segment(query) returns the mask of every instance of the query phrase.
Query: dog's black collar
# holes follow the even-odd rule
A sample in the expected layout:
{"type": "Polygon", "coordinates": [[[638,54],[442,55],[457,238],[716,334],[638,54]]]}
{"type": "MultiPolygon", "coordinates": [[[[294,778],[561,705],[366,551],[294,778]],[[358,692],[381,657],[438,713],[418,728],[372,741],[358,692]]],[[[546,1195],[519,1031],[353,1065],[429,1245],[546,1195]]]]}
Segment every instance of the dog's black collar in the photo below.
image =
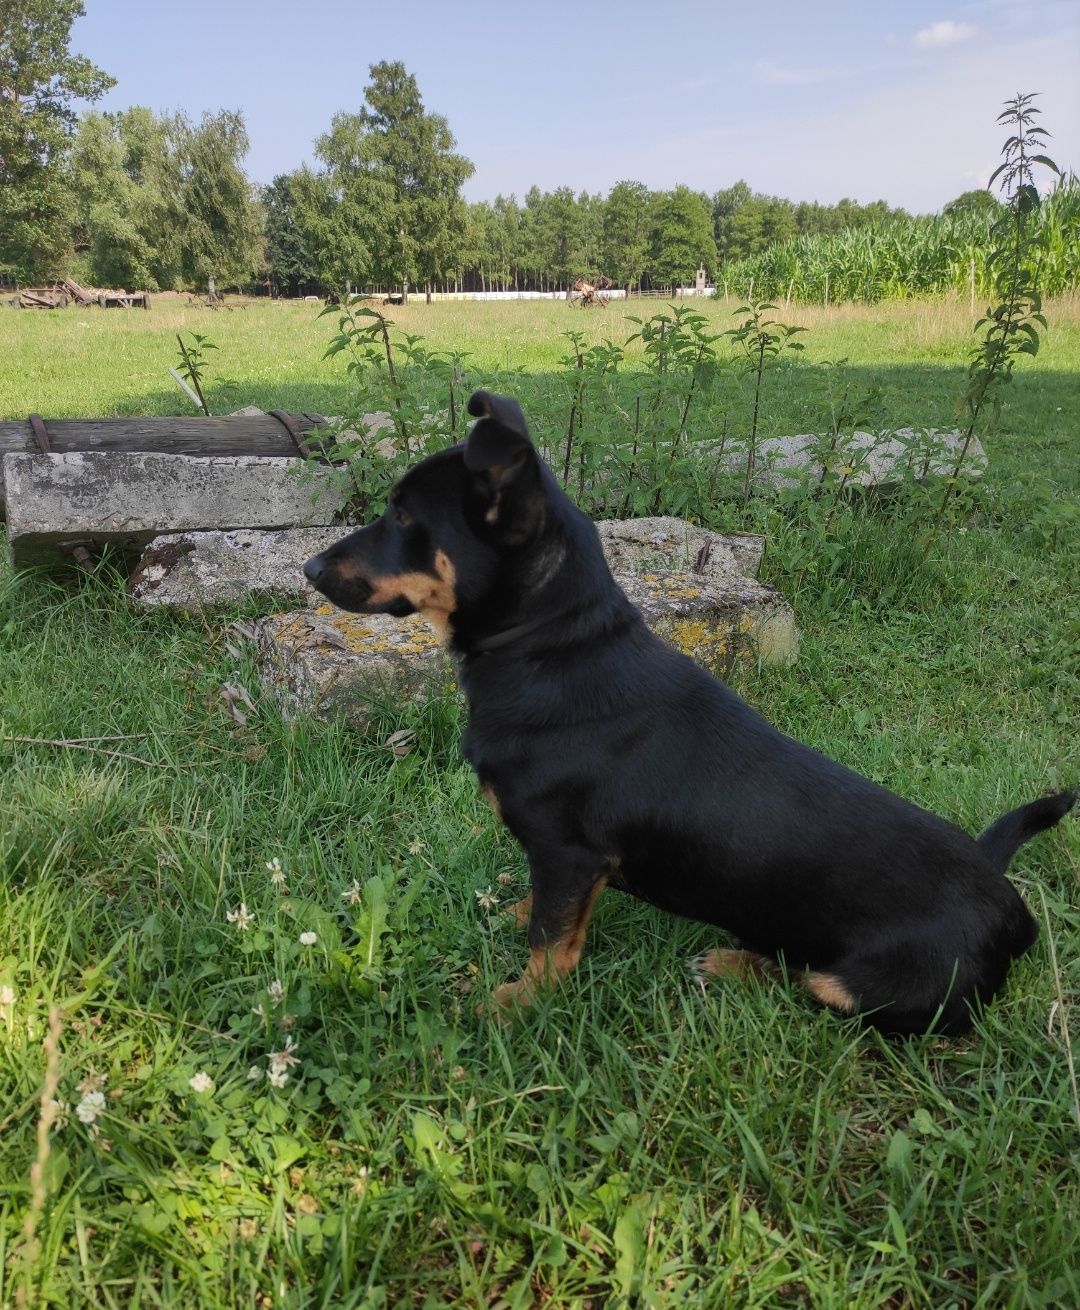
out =
{"type": "Polygon", "coordinates": [[[492,635],[471,640],[463,652],[464,654],[485,653],[505,646],[546,626],[550,620],[546,618],[520,624],[492,635]]]}

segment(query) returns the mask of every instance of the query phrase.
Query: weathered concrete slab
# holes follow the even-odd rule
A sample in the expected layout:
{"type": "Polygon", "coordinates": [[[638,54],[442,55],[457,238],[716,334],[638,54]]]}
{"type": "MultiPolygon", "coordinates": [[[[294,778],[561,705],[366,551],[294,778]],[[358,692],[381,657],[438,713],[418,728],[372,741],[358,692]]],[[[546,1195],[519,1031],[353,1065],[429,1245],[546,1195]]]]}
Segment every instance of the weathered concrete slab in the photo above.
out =
{"type": "Polygon", "coordinates": [[[719,676],[726,677],[738,662],[794,663],[798,652],[798,635],[792,609],[776,590],[750,578],[706,579],[690,573],[652,572],[641,575],[618,573],[615,579],[642,613],[651,630],[719,676]]]}
{"type": "MultiPolygon", "coordinates": [[[[841,447],[821,458],[827,445],[820,436],[806,435],[760,439],[756,449],[754,483],[758,489],[782,490],[819,483],[827,468],[835,477],[843,477],[849,486],[887,488],[906,481],[951,476],[963,445],[963,435],[959,430],[922,432],[907,428],[885,433],[856,432],[845,439],[841,447]]],[[[960,476],[982,477],[988,460],[979,440],[973,439],[967,450],[960,476]]],[[[746,467],[746,451],[740,450],[725,453],[723,463],[735,474],[746,467]]]]}
{"type": "Polygon", "coordinates": [[[432,692],[443,692],[454,686],[451,658],[437,637],[420,616],[398,619],[383,615],[363,616],[347,614],[324,603],[316,608],[273,616],[256,622],[256,642],[263,684],[273,694],[287,715],[304,709],[322,718],[341,716],[361,725],[369,720],[374,706],[387,700],[419,699],[432,692]]]}
{"type": "MultiPolygon", "coordinates": [[[[138,605],[172,607],[187,611],[207,609],[249,598],[278,598],[283,604],[318,605],[321,600],[301,576],[302,563],[349,531],[345,526],[328,528],[172,533],[156,538],[146,548],[132,578],[131,594],[138,605]]],[[[604,521],[597,524],[607,560],[614,571],[694,571],[704,580],[724,582],[756,575],[764,549],[764,538],[751,534],[723,536],[673,517],[604,521]]]]}
{"type": "Polygon", "coordinates": [[[651,570],[693,572],[705,579],[723,582],[734,577],[743,578],[756,577],[765,549],[765,537],[755,534],[720,534],[676,517],[662,516],[598,521],[597,526],[608,565],[616,572],[644,573],[651,570]]]}
{"type": "MultiPolygon", "coordinates": [[[[385,616],[351,616],[322,603],[315,609],[273,616],[254,623],[263,681],[289,715],[303,709],[322,717],[344,716],[361,726],[370,719],[373,705],[387,701],[418,698],[454,685],[452,662],[437,638],[418,615],[401,621],[385,616]]],[[[746,577],[723,583],[684,573],[655,573],[639,576],[622,572],[615,577],[655,632],[720,676],[727,677],[738,662],[790,663],[797,657],[798,637],[791,607],[772,589],[746,577]]]]}
{"type": "Polygon", "coordinates": [[[301,460],[239,456],[194,458],[185,456],[119,452],[73,452],[61,454],[7,454],[3,460],[9,542],[15,567],[65,561],[65,547],[111,544],[129,548],[141,546],[165,532],[205,529],[330,525],[341,510],[343,497],[331,470],[308,464],[304,480],[296,476],[301,460]]]}
{"type": "Polygon", "coordinates": [[[284,605],[315,606],[323,599],[308,585],[301,572],[303,563],[350,531],[347,526],[304,528],[272,530],[242,529],[225,532],[170,533],[156,538],[146,547],[131,578],[130,593],[138,606],[174,608],[189,612],[208,609],[249,599],[275,599],[284,605]]]}

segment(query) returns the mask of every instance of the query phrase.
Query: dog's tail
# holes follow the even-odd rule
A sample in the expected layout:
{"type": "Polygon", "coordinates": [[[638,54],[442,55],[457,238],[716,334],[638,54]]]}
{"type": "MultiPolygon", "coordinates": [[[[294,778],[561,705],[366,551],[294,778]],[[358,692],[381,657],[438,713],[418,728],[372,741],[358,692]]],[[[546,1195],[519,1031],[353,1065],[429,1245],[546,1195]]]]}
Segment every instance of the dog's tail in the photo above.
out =
{"type": "Polygon", "coordinates": [[[983,832],[977,840],[987,857],[1000,873],[1004,873],[1018,847],[1041,831],[1054,825],[1073,807],[1078,798],[1078,791],[1067,791],[1045,797],[1006,813],[983,832]]]}

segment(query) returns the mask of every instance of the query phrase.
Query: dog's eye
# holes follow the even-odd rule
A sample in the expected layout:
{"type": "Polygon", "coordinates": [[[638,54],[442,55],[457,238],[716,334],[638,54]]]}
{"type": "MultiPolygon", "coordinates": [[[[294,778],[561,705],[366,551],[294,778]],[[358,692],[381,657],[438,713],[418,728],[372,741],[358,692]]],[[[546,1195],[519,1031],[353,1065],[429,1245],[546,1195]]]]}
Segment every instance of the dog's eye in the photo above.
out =
{"type": "Polygon", "coordinates": [[[406,528],[411,526],[413,522],[412,517],[399,505],[394,505],[394,515],[396,523],[400,526],[406,528]]]}

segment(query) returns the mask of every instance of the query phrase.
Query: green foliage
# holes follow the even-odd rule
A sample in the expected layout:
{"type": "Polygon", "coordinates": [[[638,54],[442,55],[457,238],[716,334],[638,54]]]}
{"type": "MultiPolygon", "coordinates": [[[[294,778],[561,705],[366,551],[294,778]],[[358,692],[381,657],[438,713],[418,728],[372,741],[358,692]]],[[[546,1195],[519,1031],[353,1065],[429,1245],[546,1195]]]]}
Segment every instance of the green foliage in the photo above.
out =
{"type": "Polygon", "coordinates": [[[648,188],[642,183],[633,181],[621,181],[610,190],[603,209],[603,234],[600,263],[600,269],[617,284],[629,290],[640,285],[648,263],[650,212],[648,188]]]}
{"type": "Polygon", "coordinates": [[[209,350],[217,350],[217,345],[204,335],[192,332],[190,343],[185,342],[181,333],[177,333],[180,356],[180,367],[178,371],[191,384],[197,395],[204,414],[209,417],[210,413],[204,393],[203,384],[207,362],[205,352],[209,350]]]}
{"type": "Polygon", "coordinates": [[[169,165],[167,124],[148,109],[136,107],[113,114],[88,113],[81,119],[68,166],[74,214],[73,244],[83,278],[91,285],[156,290],[174,285],[180,270],[171,214],[170,194],[177,182],[169,165]]]}
{"type": "Polygon", "coordinates": [[[790,200],[751,192],[744,180],[718,192],[713,197],[712,210],[716,243],[721,260],[725,265],[759,255],[770,248],[800,236],[824,235],[874,225],[894,217],[907,217],[903,210],[892,209],[882,200],[863,206],[845,197],[832,206],[790,200]]]}
{"type": "Polygon", "coordinates": [[[945,515],[970,444],[979,430],[991,430],[1000,416],[1001,390],[1012,380],[1015,364],[1021,355],[1036,356],[1041,345],[1039,328],[1046,329],[1040,286],[1047,244],[1045,231],[1032,231],[1032,218],[1039,213],[1040,197],[1033,178],[1036,165],[1060,177],[1059,167],[1042,151],[1042,143],[1049,134],[1034,121],[1041,111],[1033,104],[1033,94],[1019,94],[1007,103],[997,121],[1012,130],[1002,150],[1003,161],[991,176],[991,185],[1000,178],[1006,198],[1005,209],[991,227],[992,246],[986,263],[992,271],[996,302],[975,325],[975,331],[983,330],[982,339],[972,354],[962,404],[965,437],[952,478],[947,483],[936,523],[945,515]]]}
{"type": "MultiPolygon", "coordinates": [[[[771,298],[788,297],[811,303],[864,302],[952,292],[982,297],[993,294],[994,270],[988,257],[993,247],[993,229],[1002,207],[989,195],[990,204],[964,204],[936,218],[903,218],[823,236],[802,236],[769,248],[760,256],[726,264],[720,282],[740,294],[748,292],[771,298]]],[[[1030,229],[1042,242],[1041,286],[1045,295],[1061,295],[1080,283],[1080,182],[1070,177],[1048,194],[1030,216],[1030,229]]]]}
{"type": "Polygon", "coordinates": [[[678,186],[673,191],[654,196],[649,268],[651,281],[654,285],[673,288],[680,285],[692,285],[698,266],[704,266],[707,275],[714,276],[717,266],[717,254],[712,232],[711,215],[706,197],[684,186],[678,186]]]}
{"type": "Polygon", "coordinates": [[[375,309],[348,298],[341,306],[327,306],[320,316],[332,315],[337,318],[336,331],[325,351],[324,359],[344,354],[351,383],[348,401],[335,432],[326,436],[312,458],[334,465],[342,482],[350,514],[362,521],[383,509],[390,483],[413,459],[453,441],[464,416],[462,401],[464,355],[458,352],[434,352],[425,347],[419,334],[391,339],[392,321],[375,309]],[[372,420],[373,415],[388,415],[390,430],[372,420]]]}
{"type": "Polygon", "coordinates": [[[197,126],[180,113],[160,118],[148,109],[137,107],[119,113],[86,115],[79,126],[68,171],[74,214],[74,240],[91,284],[150,288],[205,287],[212,276],[219,286],[249,282],[263,261],[261,219],[241,164],[249,144],[241,115],[235,113],[206,114],[197,126]]]}
{"type": "Polygon", "coordinates": [[[85,11],[81,0],[0,0],[0,266],[11,266],[22,279],[31,281],[54,275],[68,251],[70,218],[63,168],[75,124],[74,99],[94,101],[114,84],[115,80],[69,49],[71,26],[85,11]]]}
{"type": "Polygon", "coordinates": [[[350,230],[365,232],[367,249],[351,248],[349,258],[363,260],[349,267],[336,285],[343,287],[347,281],[405,287],[418,282],[429,284],[446,275],[454,265],[465,223],[465,209],[458,191],[474,170],[470,161],[454,152],[455,141],[444,117],[425,110],[416,81],[400,62],[383,62],[372,65],[363,108],[355,114],[337,113],[330,131],[316,142],[316,153],[324,165],[322,210],[330,231],[319,244],[325,249],[350,230]]]}
{"type": "Polygon", "coordinates": [[[249,282],[263,261],[262,237],[255,199],[240,162],[248,151],[248,137],[241,113],[223,110],[216,114],[205,113],[197,126],[179,112],[167,120],[172,175],[177,184],[171,198],[170,212],[179,250],[179,276],[183,284],[203,288],[213,277],[219,287],[249,282]]]}
{"type": "Polygon", "coordinates": [[[753,378],[754,398],[748,445],[743,495],[744,510],[748,503],[754,480],[762,387],[765,372],[776,366],[784,349],[802,351],[802,343],[790,340],[794,335],[807,329],[787,325],[766,316],[767,311],[775,310],[776,306],[767,302],[758,302],[736,308],[734,315],[744,315],[742,322],[727,334],[741,351],[744,370],[753,378]]]}
{"type": "Polygon", "coordinates": [[[265,270],[272,294],[293,297],[316,292],[320,281],[309,238],[297,201],[297,173],[279,175],[260,191],[266,246],[265,270]]]}

